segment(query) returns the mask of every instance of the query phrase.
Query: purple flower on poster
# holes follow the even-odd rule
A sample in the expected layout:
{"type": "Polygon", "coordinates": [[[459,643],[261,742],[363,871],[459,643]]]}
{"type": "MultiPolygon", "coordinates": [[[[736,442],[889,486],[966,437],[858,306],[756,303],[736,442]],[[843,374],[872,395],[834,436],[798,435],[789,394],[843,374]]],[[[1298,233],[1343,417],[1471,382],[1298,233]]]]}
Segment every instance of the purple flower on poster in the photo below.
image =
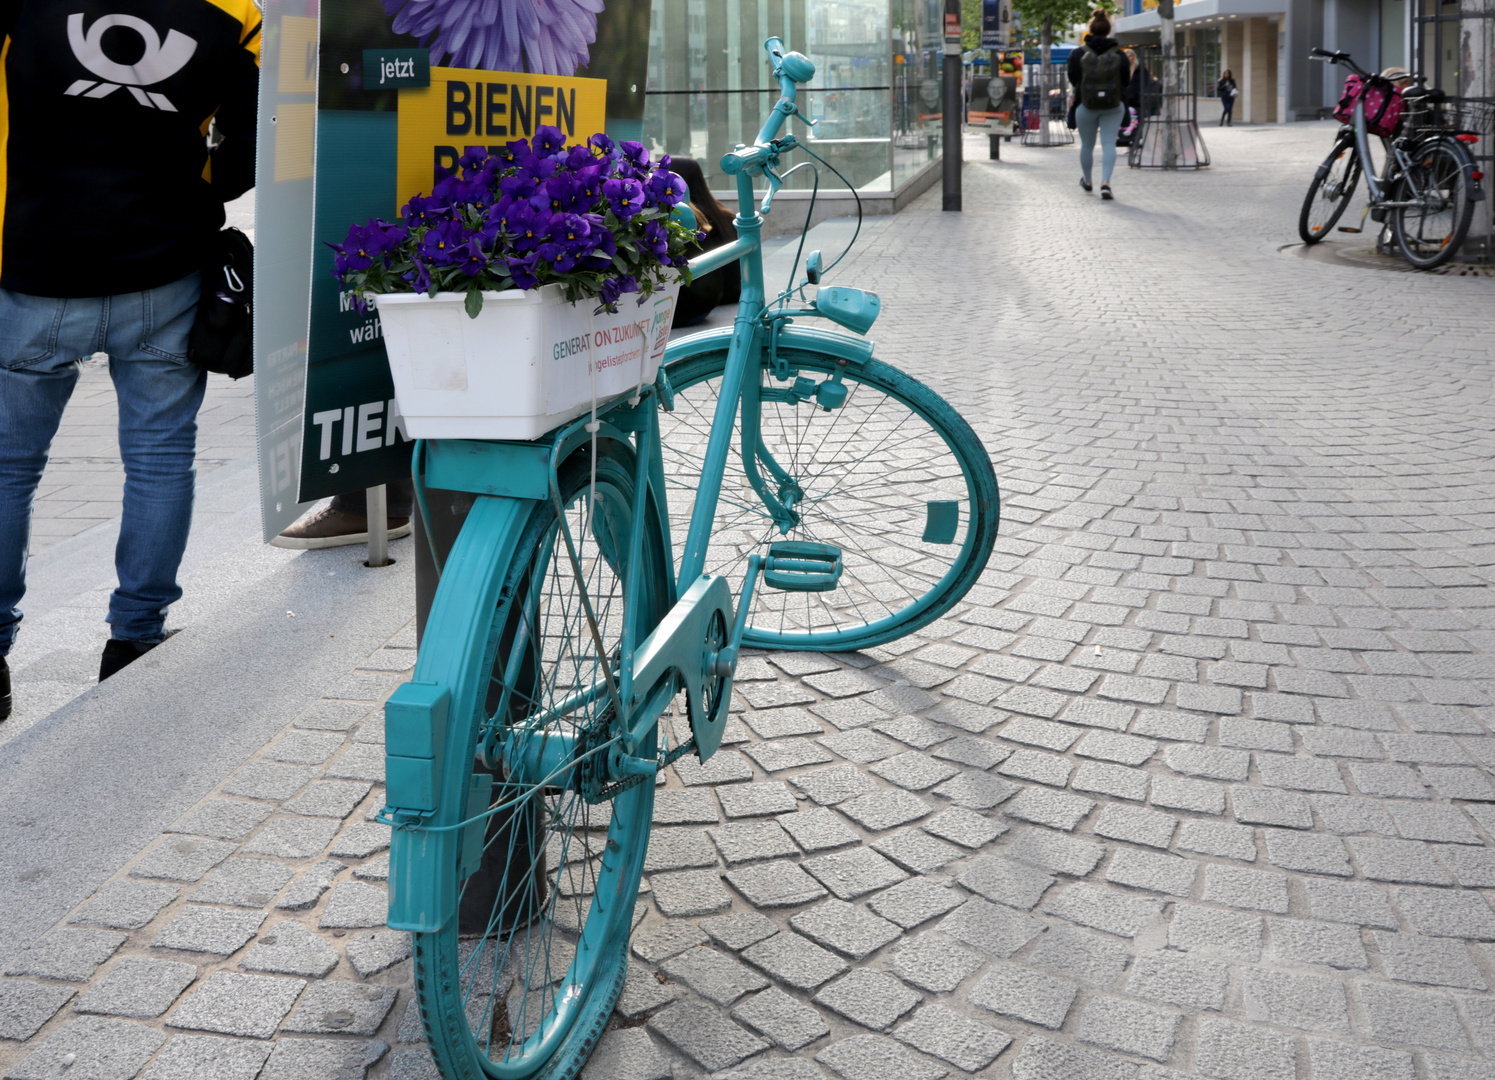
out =
{"type": "Polygon", "coordinates": [[[504,71],[518,71],[569,76],[589,61],[589,51],[596,38],[598,14],[604,10],[606,0],[384,0],[385,13],[394,16],[393,29],[398,33],[415,35],[431,52],[431,64],[445,63],[454,67],[504,71]]]}

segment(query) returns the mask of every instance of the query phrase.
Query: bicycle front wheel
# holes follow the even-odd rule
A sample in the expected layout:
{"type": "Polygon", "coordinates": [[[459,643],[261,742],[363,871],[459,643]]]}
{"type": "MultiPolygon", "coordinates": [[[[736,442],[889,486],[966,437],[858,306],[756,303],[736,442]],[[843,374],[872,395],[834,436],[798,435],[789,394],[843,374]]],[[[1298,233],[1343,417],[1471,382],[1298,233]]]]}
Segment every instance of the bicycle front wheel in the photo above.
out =
{"type": "MultiPolygon", "coordinates": [[[[770,491],[794,510],[793,524],[774,520],[743,468],[741,409],[734,425],[734,455],[729,455],[705,567],[707,573],[726,575],[736,592],[750,556],[781,540],[808,541],[836,548],[843,562],[839,581],[823,591],[782,591],[766,585],[755,592],[744,641],[753,646],[776,649],[850,651],[885,643],[920,628],[949,611],[979,578],[995,541],[999,516],[997,483],[989,456],[974,432],[952,407],[922,383],[879,361],[849,363],[837,357],[781,347],[778,354],[790,364],[789,378],[780,382],[760,367],[761,392],[759,469],[770,491]],[[803,380],[822,381],[839,378],[846,391],[844,401],[827,411],[803,380]]],[[[683,547],[726,362],[725,350],[679,360],[666,369],[676,395],[674,412],[662,415],[662,444],[677,553],[683,547]]]]}
{"type": "MultiPolygon", "coordinates": [[[[645,522],[638,566],[627,566],[634,507],[634,457],[627,445],[601,440],[593,487],[589,449],[572,456],[558,477],[563,515],[550,503],[537,503],[526,523],[499,529],[495,500],[479,499],[446,566],[421,650],[436,654],[416,678],[442,678],[453,688],[447,754],[462,754],[467,808],[458,821],[498,807],[450,865],[429,867],[432,874],[455,874],[459,911],[440,932],[414,934],[415,984],[431,1050],[446,1080],[568,1080],[581,1070],[612,1011],[626,971],[626,953],[652,814],[654,784],[641,782],[606,801],[589,801],[587,771],[600,765],[610,717],[604,664],[616,675],[623,625],[632,623],[636,643],[661,620],[669,605],[668,563],[659,522],[645,522]],[[603,648],[598,651],[563,533],[569,530],[603,648]],[[493,745],[510,747],[495,768],[482,765],[484,744],[493,745]],[[630,580],[637,600],[627,607],[630,580]]],[[[647,758],[657,753],[653,737],[636,751],[647,758]]]]}
{"type": "Polygon", "coordinates": [[[1301,238],[1305,244],[1315,244],[1325,238],[1332,230],[1349,205],[1359,182],[1361,167],[1353,136],[1340,135],[1326,160],[1319,166],[1302,205],[1298,227],[1301,238]]]}
{"type": "Polygon", "coordinates": [[[1434,139],[1417,147],[1409,154],[1413,162],[1394,187],[1393,202],[1414,204],[1392,207],[1393,235],[1403,256],[1410,265],[1423,270],[1436,268],[1454,256],[1468,231],[1473,211],[1471,180],[1472,161],[1461,145],[1449,139],[1434,139]]]}

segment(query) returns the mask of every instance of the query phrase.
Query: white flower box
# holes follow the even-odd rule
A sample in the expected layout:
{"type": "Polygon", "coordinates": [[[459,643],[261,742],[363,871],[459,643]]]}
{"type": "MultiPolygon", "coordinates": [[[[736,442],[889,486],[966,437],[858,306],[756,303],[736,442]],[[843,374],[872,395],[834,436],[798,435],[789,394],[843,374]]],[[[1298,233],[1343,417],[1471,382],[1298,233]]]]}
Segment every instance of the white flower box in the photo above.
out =
{"type": "Polygon", "coordinates": [[[462,293],[375,295],[399,407],[410,438],[531,440],[591,410],[594,399],[601,405],[654,380],[668,340],[679,290],[677,283],[660,288],[640,306],[636,293],[623,295],[616,314],[593,313],[597,301],[565,302],[559,284],[526,291],[484,292],[484,305],[476,320],[466,315],[462,293]]]}

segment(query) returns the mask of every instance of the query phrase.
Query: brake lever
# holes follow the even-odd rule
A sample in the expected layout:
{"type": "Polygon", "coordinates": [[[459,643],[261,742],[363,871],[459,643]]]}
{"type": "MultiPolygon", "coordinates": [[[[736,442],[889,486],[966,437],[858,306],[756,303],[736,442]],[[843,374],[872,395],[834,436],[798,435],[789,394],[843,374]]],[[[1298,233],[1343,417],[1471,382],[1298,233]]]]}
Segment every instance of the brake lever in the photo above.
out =
{"type": "Polygon", "coordinates": [[[769,191],[760,208],[760,213],[764,216],[769,215],[774,197],[783,186],[782,178],[766,163],[762,168],[762,173],[768,181],[769,191]]]}

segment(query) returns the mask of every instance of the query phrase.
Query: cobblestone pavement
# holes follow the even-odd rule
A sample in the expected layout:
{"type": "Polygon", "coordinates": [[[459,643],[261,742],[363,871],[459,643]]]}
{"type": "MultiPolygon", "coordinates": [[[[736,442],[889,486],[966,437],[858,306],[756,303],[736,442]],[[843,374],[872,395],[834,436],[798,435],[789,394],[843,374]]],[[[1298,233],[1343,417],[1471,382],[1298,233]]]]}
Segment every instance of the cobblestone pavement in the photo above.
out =
{"type": "MultiPolygon", "coordinates": [[[[1494,545],[1488,281],[1379,272],[1312,263],[1289,253],[1298,198],[1332,128],[1328,125],[1207,131],[1219,166],[1202,175],[1118,175],[1115,205],[1079,193],[1072,151],[1005,149],[1006,161],[968,165],[964,215],[940,214],[937,190],[899,217],[871,222],[845,280],[877,289],[886,300],[878,353],[918,374],[961,406],[991,448],[1005,496],[1001,537],[984,581],[949,617],[892,647],[851,655],[747,656],[727,745],[707,766],[677,763],[660,795],[646,906],[620,1011],[585,1075],[591,1080],[1009,1077],[1034,1080],[1485,1080],[1495,1075],[1495,917],[1482,890],[1495,887],[1494,545]]],[[[371,657],[32,950],[9,961],[0,1000],[0,1062],[8,1078],[429,1078],[411,998],[407,940],[382,929],[387,832],[367,819],[382,801],[379,702],[414,662],[409,629],[371,657]]]]}

